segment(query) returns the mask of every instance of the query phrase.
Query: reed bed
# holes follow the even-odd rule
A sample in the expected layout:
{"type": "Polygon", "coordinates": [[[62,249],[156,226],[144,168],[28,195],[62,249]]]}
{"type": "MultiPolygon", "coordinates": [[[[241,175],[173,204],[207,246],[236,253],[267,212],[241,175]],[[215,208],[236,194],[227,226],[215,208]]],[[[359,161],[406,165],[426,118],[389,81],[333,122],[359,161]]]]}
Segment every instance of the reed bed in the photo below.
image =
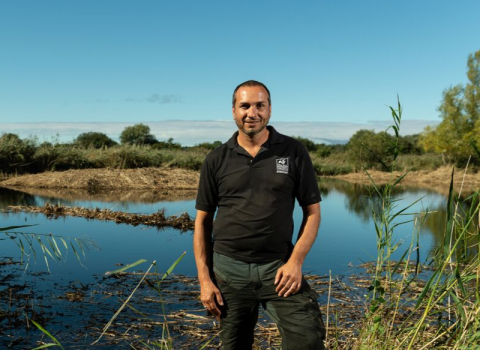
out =
{"type": "MultiPolygon", "coordinates": [[[[398,176],[394,175],[395,161],[399,154],[398,138],[390,144],[393,162],[390,168],[391,180],[382,186],[377,185],[366,169],[365,172],[374,189],[372,196],[372,215],[375,225],[377,240],[377,259],[368,291],[365,318],[358,332],[358,338],[350,344],[352,349],[420,349],[456,349],[463,350],[480,348],[480,297],[479,293],[480,271],[479,249],[480,245],[479,214],[480,204],[477,190],[465,200],[461,200],[461,195],[454,193],[454,172],[452,171],[449,190],[443,243],[429,259],[429,264],[434,269],[424,283],[419,276],[418,236],[420,227],[427,215],[436,215],[427,211],[415,212],[410,211],[415,202],[402,206],[401,202],[393,197],[392,192],[407,175],[408,171],[398,176]],[[415,226],[411,242],[405,247],[395,239],[395,228],[413,220],[415,226]],[[400,262],[391,261],[392,254],[398,250],[403,253],[400,262]]],[[[402,112],[400,102],[397,109],[391,108],[394,124],[392,128],[398,137],[402,112]]],[[[389,168],[379,159],[385,168],[389,168]]]]}

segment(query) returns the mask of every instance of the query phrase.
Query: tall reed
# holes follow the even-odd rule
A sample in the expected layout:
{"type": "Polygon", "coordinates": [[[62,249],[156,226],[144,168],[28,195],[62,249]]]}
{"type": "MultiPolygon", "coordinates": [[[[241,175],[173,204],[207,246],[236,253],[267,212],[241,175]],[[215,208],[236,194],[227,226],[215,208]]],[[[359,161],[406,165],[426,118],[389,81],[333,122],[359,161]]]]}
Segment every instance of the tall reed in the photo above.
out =
{"type": "Polygon", "coordinates": [[[387,163],[374,154],[381,165],[391,173],[391,180],[382,187],[378,186],[365,169],[366,174],[370,179],[374,192],[372,196],[372,213],[377,239],[377,257],[371,285],[368,289],[368,310],[356,340],[352,340],[352,349],[480,349],[480,330],[479,325],[480,301],[479,290],[480,264],[478,253],[480,238],[478,223],[479,207],[479,195],[478,191],[462,202],[460,195],[456,195],[453,190],[453,171],[448,199],[448,211],[444,234],[443,245],[436,250],[429,261],[432,271],[424,284],[417,275],[421,267],[418,253],[419,245],[419,229],[426,215],[436,215],[427,211],[416,213],[408,213],[420,199],[403,207],[399,206],[402,202],[394,197],[392,192],[408,174],[408,170],[396,179],[393,174],[400,151],[398,142],[402,113],[402,106],[399,101],[397,109],[390,107],[394,123],[391,127],[396,137],[389,144],[392,162],[387,163]],[[405,247],[395,237],[395,230],[398,226],[414,221],[414,230],[410,243],[405,247]],[[400,249],[401,256],[399,261],[392,261],[392,254],[400,249]]]}

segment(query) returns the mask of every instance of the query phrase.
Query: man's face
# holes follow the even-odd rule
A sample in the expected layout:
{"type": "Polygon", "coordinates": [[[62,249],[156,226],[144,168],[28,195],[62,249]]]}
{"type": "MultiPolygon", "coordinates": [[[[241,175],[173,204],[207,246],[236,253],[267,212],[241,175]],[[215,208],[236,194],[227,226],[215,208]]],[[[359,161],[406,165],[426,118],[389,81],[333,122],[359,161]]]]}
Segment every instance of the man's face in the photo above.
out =
{"type": "Polygon", "coordinates": [[[241,87],[236,93],[236,104],[232,108],[233,118],[240,131],[249,136],[252,137],[263,131],[267,125],[269,121],[271,113],[271,107],[268,101],[268,92],[261,86],[247,86],[245,87],[241,87]]]}

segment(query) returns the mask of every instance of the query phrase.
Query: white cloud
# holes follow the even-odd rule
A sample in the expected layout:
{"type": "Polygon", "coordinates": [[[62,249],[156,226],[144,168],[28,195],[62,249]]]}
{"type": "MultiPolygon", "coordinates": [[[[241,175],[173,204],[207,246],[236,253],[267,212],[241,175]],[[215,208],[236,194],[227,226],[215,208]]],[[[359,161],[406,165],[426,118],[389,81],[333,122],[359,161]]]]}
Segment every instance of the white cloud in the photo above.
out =
{"type": "MultiPolygon", "coordinates": [[[[217,140],[224,141],[228,140],[236,129],[234,121],[190,121],[181,120],[173,121],[141,122],[150,126],[152,133],[160,140],[171,138],[185,146],[189,146],[207,141],[212,142],[217,140]]],[[[101,132],[118,141],[120,134],[125,127],[136,124],[123,122],[113,123],[0,123],[0,133],[16,133],[22,138],[34,135],[38,137],[40,141],[49,140],[58,134],[61,141],[71,141],[81,133],[93,131],[101,132]]],[[[311,139],[318,143],[339,143],[346,142],[357,131],[361,129],[375,130],[377,132],[385,130],[391,123],[383,121],[370,121],[366,123],[328,122],[279,122],[271,124],[280,132],[291,136],[300,136],[311,139]]],[[[422,120],[403,120],[401,127],[401,135],[420,133],[427,125],[437,125],[436,121],[422,120]]]]}

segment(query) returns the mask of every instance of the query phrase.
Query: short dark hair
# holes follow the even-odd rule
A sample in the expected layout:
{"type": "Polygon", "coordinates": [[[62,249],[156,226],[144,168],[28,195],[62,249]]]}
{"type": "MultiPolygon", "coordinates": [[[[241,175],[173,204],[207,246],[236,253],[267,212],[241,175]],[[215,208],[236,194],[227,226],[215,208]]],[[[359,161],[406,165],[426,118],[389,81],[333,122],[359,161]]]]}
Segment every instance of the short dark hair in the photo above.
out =
{"type": "Polygon", "coordinates": [[[235,107],[236,101],[236,92],[242,87],[246,87],[244,86],[250,87],[257,86],[261,86],[267,91],[268,95],[268,99],[269,105],[271,105],[271,101],[270,92],[268,88],[262,83],[258,81],[254,80],[249,80],[242,83],[236,87],[233,93],[232,102],[232,107],[235,107]]]}

